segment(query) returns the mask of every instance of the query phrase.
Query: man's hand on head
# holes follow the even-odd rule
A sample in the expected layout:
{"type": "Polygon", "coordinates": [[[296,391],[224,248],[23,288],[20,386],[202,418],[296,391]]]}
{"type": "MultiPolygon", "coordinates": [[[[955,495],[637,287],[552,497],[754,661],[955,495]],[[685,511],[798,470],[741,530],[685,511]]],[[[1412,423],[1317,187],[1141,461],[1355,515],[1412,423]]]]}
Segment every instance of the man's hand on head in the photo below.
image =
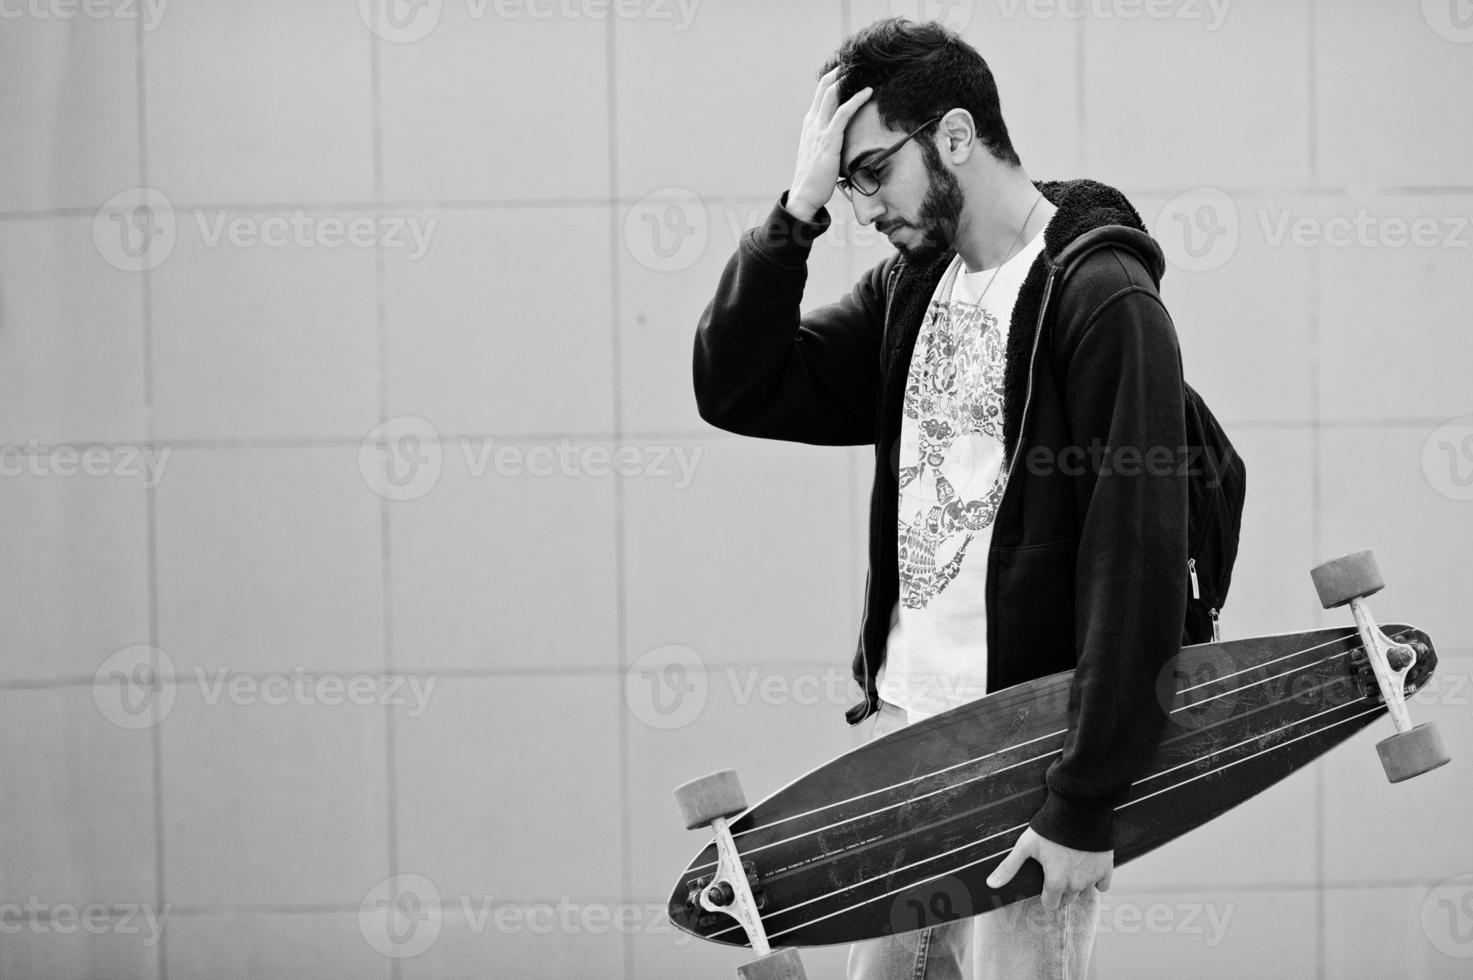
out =
{"type": "Polygon", "coordinates": [[[1108,891],[1113,873],[1113,851],[1081,851],[1061,845],[1041,836],[1030,827],[1025,830],[1010,853],[986,880],[990,888],[999,889],[1014,877],[1028,858],[1038,860],[1044,871],[1044,881],[1041,899],[1044,909],[1052,911],[1092,885],[1100,892],[1108,891]]]}
{"type": "Polygon", "coordinates": [[[842,105],[838,104],[839,70],[837,66],[820,78],[814,97],[804,121],[793,180],[788,193],[787,210],[802,220],[809,220],[831,199],[838,178],[844,137],[847,124],[873,93],[870,88],[862,89],[842,105]]]}

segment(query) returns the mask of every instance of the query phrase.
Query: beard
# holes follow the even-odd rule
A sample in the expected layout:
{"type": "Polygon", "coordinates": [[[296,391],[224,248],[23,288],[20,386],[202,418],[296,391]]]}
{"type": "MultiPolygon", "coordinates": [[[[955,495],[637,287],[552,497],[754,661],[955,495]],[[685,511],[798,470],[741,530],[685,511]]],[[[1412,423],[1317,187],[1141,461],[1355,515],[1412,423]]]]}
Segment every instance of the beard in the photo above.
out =
{"type": "Polygon", "coordinates": [[[919,265],[929,264],[954,247],[959,219],[965,204],[964,193],[955,176],[941,164],[939,152],[930,141],[923,139],[920,143],[928,177],[928,190],[920,206],[915,228],[920,234],[920,243],[913,245],[896,244],[896,248],[909,262],[919,265]]]}

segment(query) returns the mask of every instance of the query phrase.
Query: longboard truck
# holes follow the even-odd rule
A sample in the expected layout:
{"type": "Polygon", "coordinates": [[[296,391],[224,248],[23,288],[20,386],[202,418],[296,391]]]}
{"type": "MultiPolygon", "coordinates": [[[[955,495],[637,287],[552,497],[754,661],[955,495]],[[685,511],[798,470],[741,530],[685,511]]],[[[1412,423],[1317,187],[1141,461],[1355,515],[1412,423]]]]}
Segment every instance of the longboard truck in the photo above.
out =
{"type": "Polygon", "coordinates": [[[1387,779],[1394,784],[1444,765],[1450,761],[1450,755],[1439,729],[1432,722],[1413,726],[1406,704],[1405,677],[1418,660],[1418,652],[1412,644],[1394,642],[1381,630],[1370,613],[1366,599],[1385,587],[1374,553],[1368,550],[1349,554],[1330,560],[1312,569],[1311,576],[1323,608],[1330,609],[1348,604],[1359,631],[1367,658],[1396,730],[1376,745],[1387,779]]]}
{"type": "Polygon", "coordinates": [[[727,819],[748,809],[736,771],[728,769],[715,772],[682,785],[674,791],[687,830],[709,826],[715,837],[719,855],[717,868],[709,881],[703,881],[690,899],[708,911],[731,916],[740,924],[758,958],[737,968],[739,980],[807,980],[796,948],[784,948],[774,951],[769,944],[760,916],[759,904],[751,888],[746,871],[727,824],[727,819]]]}

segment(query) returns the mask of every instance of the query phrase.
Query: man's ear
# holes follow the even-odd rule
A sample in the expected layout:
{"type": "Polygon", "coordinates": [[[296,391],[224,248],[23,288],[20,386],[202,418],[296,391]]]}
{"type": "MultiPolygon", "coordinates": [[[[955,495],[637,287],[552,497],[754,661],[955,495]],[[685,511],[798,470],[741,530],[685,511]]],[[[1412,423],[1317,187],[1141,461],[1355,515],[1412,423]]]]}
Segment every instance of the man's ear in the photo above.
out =
{"type": "Polygon", "coordinates": [[[962,155],[955,162],[960,163],[968,158],[977,143],[975,125],[969,112],[963,109],[958,109],[944,118],[940,126],[946,135],[948,152],[955,153],[960,150],[962,155]]]}

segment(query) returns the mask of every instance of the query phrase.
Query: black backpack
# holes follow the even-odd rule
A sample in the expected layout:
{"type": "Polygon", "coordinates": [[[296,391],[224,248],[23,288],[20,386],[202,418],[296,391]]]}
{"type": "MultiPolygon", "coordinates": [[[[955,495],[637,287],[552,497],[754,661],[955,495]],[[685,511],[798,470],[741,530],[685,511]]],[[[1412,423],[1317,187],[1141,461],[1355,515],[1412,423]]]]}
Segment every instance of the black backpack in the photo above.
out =
{"type": "Polygon", "coordinates": [[[1217,420],[1198,393],[1184,382],[1188,478],[1189,482],[1188,565],[1183,579],[1187,594],[1187,608],[1182,637],[1183,646],[1219,640],[1218,620],[1228,593],[1239,544],[1246,489],[1246,465],[1217,420]]]}
{"type": "Polygon", "coordinates": [[[1246,488],[1246,466],[1224,431],[1197,391],[1185,384],[1185,407],[1188,456],[1189,499],[1187,592],[1188,598],[1182,645],[1218,640],[1218,616],[1225,603],[1238,550],[1246,488]]]}

